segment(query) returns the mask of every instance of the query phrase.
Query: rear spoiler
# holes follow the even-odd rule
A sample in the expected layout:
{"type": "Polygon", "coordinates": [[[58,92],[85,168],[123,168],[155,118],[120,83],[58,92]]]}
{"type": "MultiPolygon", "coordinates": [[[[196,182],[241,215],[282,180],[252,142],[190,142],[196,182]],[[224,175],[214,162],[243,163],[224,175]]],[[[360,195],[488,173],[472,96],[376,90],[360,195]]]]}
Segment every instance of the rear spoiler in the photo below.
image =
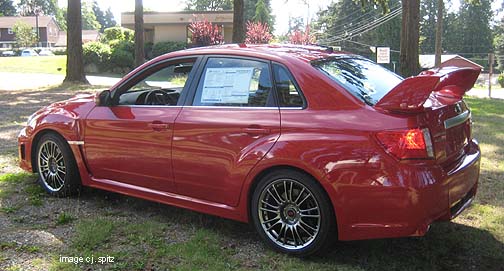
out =
{"type": "Polygon", "coordinates": [[[394,88],[373,106],[376,108],[393,111],[404,111],[409,112],[423,110],[423,105],[429,97],[431,93],[439,97],[456,102],[460,101],[465,93],[472,88],[478,77],[481,71],[480,69],[447,67],[438,69],[425,71],[416,76],[408,78],[404,80],[394,88]]]}

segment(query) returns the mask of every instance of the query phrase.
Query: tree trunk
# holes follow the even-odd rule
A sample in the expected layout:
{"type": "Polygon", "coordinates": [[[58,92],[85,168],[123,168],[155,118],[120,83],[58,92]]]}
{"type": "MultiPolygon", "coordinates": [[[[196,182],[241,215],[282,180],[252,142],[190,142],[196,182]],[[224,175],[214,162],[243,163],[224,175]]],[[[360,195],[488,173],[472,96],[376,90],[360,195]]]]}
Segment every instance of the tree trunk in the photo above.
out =
{"type": "Polygon", "coordinates": [[[143,1],[141,0],[135,0],[135,56],[135,66],[137,67],[143,64],[145,59],[144,52],[144,31],[143,8],[143,1]]]}
{"type": "Polygon", "coordinates": [[[233,43],[243,43],[245,38],[245,33],[244,12],[244,0],[233,0],[233,7],[234,11],[233,20],[233,35],[232,39],[233,43]]]}
{"type": "Polygon", "coordinates": [[[419,70],[419,22],[420,4],[420,0],[402,0],[402,23],[400,47],[400,72],[402,76],[407,77],[418,74],[419,70]]]}
{"type": "Polygon", "coordinates": [[[81,5],[81,0],[68,0],[67,23],[67,59],[66,76],[63,82],[68,82],[89,84],[85,76],[83,60],[82,37],[81,5]]]}
{"type": "Polygon", "coordinates": [[[444,4],[443,0],[438,0],[437,9],[436,33],[435,46],[435,66],[438,67],[441,65],[442,45],[442,35],[443,15],[444,4]]]}

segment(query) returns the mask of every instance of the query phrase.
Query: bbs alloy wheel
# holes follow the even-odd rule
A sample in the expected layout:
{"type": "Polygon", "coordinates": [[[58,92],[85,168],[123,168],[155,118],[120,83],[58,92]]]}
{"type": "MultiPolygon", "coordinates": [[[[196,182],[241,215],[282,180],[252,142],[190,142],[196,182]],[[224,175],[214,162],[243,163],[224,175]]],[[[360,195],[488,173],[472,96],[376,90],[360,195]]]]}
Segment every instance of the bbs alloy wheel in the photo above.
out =
{"type": "Polygon", "coordinates": [[[60,136],[50,133],[42,136],[37,147],[36,154],[36,168],[39,175],[39,180],[42,187],[50,194],[56,196],[65,196],[76,193],[80,188],[80,177],[73,154],[65,141],[60,136]]]}
{"type": "Polygon", "coordinates": [[[264,177],[258,185],[253,197],[252,216],[257,231],[268,243],[276,249],[286,253],[305,256],[316,252],[326,245],[335,229],[333,216],[329,201],[325,193],[311,177],[297,171],[280,171],[264,177]]]}

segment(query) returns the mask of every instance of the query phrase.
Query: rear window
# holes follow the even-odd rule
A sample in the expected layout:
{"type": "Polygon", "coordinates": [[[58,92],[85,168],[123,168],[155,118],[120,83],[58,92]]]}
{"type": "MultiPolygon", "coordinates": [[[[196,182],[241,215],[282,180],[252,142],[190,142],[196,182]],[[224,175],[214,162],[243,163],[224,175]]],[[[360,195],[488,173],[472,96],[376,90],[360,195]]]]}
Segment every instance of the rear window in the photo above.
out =
{"type": "Polygon", "coordinates": [[[337,58],[331,58],[320,61],[313,62],[312,65],[321,71],[333,80],[337,82],[352,94],[366,103],[370,105],[374,105],[391,90],[403,80],[400,76],[377,64],[366,59],[353,57],[341,57],[337,58]]]}

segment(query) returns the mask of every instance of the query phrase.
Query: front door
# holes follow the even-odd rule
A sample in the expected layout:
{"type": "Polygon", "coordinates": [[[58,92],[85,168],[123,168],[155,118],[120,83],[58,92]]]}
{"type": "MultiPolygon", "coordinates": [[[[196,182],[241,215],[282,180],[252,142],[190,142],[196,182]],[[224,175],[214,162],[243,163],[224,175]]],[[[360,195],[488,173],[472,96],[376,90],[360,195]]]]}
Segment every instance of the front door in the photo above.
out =
{"type": "Polygon", "coordinates": [[[270,63],[264,61],[225,57],[209,57],[201,74],[191,102],[181,110],[174,127],[173,154],[173,169],[177,193],[230,206],[237,206],[242,185],[248,173],[264,156],[278,139],[280,131],[280,118],[279,109],[275,101],[270,73],[270,63]]]}
{"type": "Polygon", "coordinates": [[[112,180],[147,188],[163,191],[173,191],[173,175],[171,161],[171,150],[174,122],[181,109],[182,99],[186,90],[186,82],[188,82],[195,59],[182,59],[162,63],[148,68],[113,92],[113,105],[96,107],[91,111],[86,120],[84,148],[89,168],[94,178],[112,180]]]}

